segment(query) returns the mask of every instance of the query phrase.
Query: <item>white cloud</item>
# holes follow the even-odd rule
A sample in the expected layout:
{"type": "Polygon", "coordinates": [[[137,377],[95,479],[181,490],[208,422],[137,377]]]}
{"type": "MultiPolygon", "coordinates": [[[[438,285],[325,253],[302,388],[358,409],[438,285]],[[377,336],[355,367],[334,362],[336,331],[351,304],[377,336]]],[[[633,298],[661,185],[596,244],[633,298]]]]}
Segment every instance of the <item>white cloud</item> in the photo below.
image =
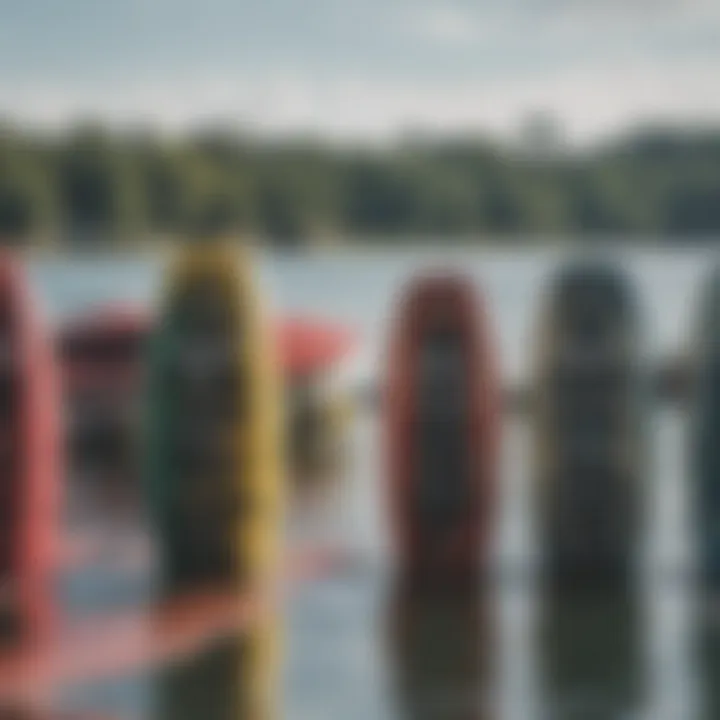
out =
{"type": "Polygon", "coordinates": [[[409,7],[404,29],[422,40],[427,40],[442,45],[452,45],[472,43],[478,40],[482,35],[477,16],[466,7],[453,6],[449,4],[428,4],[409,7]]]}
{"type": "Polygon", "coordinates": [[[385,79],[316,77],[297,72],[219,78],[209,82],[201,76],[166,83],[142,81],[97,90],[89,86],[3,85],[0,91],[0,113],[37,123],[58,125],[88,114],[117,123],[142,121],[175,131],[206,122],[235,123],[273,133],[309,131],[339,138],[385,138],[408,128],[442,131],[483,130],[505,134],[512,132],[527,113],[540,110],[552,112],[565,124],[571,135],[583,141],[639,123],[651,121],[720,122],[720,95],[716,92],[720,58],[668,63],[640,61],[630,64],[601,64],[578,66],[560,72],[511,77],[500,80],[433,81],[425,80],[411,82],[385,79]]]}
{"type": "Polygon", "coordinates": [[[541,68],[556,68],[561,72],[571,65],[584,64],[591,60],[611,63],[620,59],[631,63],[646,58],[665,65],[674,55],[687,57],[702,54],[720,56],[720,3],[715,0],[541,0],[517,2],[498,0],[481,4],[459,0],[432,0],[410,3],[404,1],[397,7],[395,25],[399,41],[404,42],[417,58],[416,66],[425,67],[427,72],[434,72],[433,68],[442,68],[452,82],[452,75],[491,73],[506,75],[522,68],[529,73],[541,68]]]}

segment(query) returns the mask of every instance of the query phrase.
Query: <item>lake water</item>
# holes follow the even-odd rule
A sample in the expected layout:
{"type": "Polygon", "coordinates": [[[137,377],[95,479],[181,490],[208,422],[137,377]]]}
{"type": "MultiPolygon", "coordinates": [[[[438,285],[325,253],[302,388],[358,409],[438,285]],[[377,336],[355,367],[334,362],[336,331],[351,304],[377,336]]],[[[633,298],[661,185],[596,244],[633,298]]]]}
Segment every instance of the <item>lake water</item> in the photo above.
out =
{"type": "MultiPolygon", "coordinates": [[[[690,565],[685,514],[687,482],[683,452],[685,419],[676,408],[657,408],[651,420],[652,457],[648,474],[647,572],[637,602],[603,601],[594,608],[558,608],[546,613],[522,574],[506,573],[493,591],[467,608],[412,608],[394,598],[387,570],[387,544],[382,512],[382,475],[378,460],[376,417],[363,412],[355,425],[352,468],[314,516],[321,532],[364,558],[355,570],[301,588],[285,606],[286,662],[281,716],[290,720],[379,720],[401,718],[580,718],[640,718],[673,720],[720,717],[720,643],[710,631],[697,632],[693,596],[679,571],[690,565]],[[423,665],[435,655],[439,664],[433,671],[423,665]],[[414,618],[404,625],[397,618],[414,618]]],[[[485,292],[499,347],[502,371],[507,383],[521,381],[527,371],[538,302],[551,270],[564,258],[563,249],[507,251],[455,251],[445,254],[414,251],[379,253],[350,252],[260,258],[264,287],[280,313],[311,313],[356,327],[363,343],[355,370],[366,379],[376,376],[394,295],[404,279],[421,265],[439,264],[464,268],[485,292]]],[[[621,261],[636,284],[643,309],[648,362],[683,349],[690,336],[699,288],[716,260],[711,250],[682,251],[634,249],[622,251],[621,261]]],[[[163,261],[80,258],[32,262],[31,275],[48,313],[55,321],[94,303],[118,300],[153,302],[163,261]]],[[[507,418],[505,425],[502,500],[496,552],[501,568],[522,568],[534,550],[527,492],[530,475],[525,424],[521,418],[507,418]]],[[[143,718],[152,681],[134,678],[80,694],[78,702],[143,718]]]]}

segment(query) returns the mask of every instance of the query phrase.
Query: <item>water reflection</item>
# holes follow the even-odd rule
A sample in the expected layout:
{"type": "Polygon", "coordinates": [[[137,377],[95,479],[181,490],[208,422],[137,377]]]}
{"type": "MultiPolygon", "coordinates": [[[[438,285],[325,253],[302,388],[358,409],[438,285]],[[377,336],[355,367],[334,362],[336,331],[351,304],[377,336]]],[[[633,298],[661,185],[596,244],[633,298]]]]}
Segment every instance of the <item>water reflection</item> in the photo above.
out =
{"type": "Polygon", "coordinates": [[[398,588],[391,600],[389,633],[391,662],[397,717],[403,720],[466,720],[470,718],[485,720],[492,717],[494,652],[496,648],[491,604],[486,593],[472,591],[461,593],[434,591],[418,593],[398,588]]]}
{"type": "Polygon", "coordinates": [[[718,610],[720,606],[718,599],[714,597],[703,602],[696,615],[695,634],[696,664],[698,668],[698,676],[700,695],[700,711],[697,715],[703,720],[714,720],[720,716],[720,614],[718,610]]]}
{"type": "Polygon", "coordinates": [[[226,638],[197,655],[179,662],[161,671],[157,678],[153,720],[275,720],[280,717],[278,709],[278,677],[274,639],[268,627],[226,638]]]}
{"type": "Polygon", "coordinates": [[[543,717],[555,720],[615,720],[639,715],[644,701],[642,660],[641,611],[636,598],[624,593],[575,593],[566,596],[549,598],[539,613],[537,638],[544,710],[543,717]]]}

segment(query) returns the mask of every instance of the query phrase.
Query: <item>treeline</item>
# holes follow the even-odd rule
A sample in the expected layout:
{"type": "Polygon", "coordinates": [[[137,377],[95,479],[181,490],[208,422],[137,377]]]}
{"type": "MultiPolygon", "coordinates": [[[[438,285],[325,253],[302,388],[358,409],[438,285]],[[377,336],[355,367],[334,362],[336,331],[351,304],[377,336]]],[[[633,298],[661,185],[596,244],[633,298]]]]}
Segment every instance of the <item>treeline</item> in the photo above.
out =
{"type": "Polygon", "coordinates": [[[461,235],[483,238],[538,236],[640,235],[674,237],[720,233],[720,132],[644,132],[595,149],[571,154],[521,151],[480,139],[465,138],[403,142],[380,149],[338,147],[309,141],[267,141],[211,131],[173,140],[141,132],[112,133],[87,125],[61,135],[24,132],[5,125],[0,131],[0,235],[23,243],[55,242],[81,244],[149,242],[156,238],[198,231],[214,223],[232,226],[282,245],[324,240],[461,235]]]}

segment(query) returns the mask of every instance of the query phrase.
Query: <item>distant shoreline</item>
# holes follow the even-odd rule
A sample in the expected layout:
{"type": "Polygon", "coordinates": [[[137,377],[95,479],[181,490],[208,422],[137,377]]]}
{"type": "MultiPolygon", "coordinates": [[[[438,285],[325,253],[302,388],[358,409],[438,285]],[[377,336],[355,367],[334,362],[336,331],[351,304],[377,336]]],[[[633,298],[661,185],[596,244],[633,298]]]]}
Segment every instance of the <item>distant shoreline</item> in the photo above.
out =
{"type": "Polygon", "coordinates": [[[83,238],[89,243],[99,238],[134,247],[183,235],[233,228],[264,239],[265,244],[289,249],[319,246],[429,244],[440,238],[455,238],[453,244],[489,246],[519,242],[546,243],[549,238],[568,238],[581,245],[616,238],[651,238],[663,244],[685,236],[703,240],[720,236],[720,128],[701,131],[649,129],[590,151],[509,148],[484,138],[451,137],[370,150],[361,150],[295,141],[257,143],[247,137],[208,133],[170,141],[158,137],[112,132],[100,126],[77,127],[58,137],[9,128],[0,138],[0,236],[38,239],[83,238]]]}
{"type": "MultiPolygon", "coordinates": [[[[612,236],[590,239],[579,237],[545,237],[521,236],[509,238],[462,236],[431,237],[405,236],[399,238],[357,237],[343,238],[331,243],[313,242],[294,246],[280,245],[258,239],[249,242],[238,237],[238,247],[246,244],[261,254],[291,258],[327,257],[360,254],[373,257],[408,253],[432,256],[450,256],[471,253],[513,255],[517,254],[566,252],[574,254],[607,252],[620,254],[647,251],[687,252],[720,249],[720,232],[715,235],[692,237],[661,238],[649,236],[612,236]]],[[[155,258],[172,253],[184,240],[178,237],[121,243],[101,242],[86,245],[55,243],[43,243],[21,246],[13,245],[20,254],[30,259],[61,258],[70,259],[128,259],[155,258]]]]}

